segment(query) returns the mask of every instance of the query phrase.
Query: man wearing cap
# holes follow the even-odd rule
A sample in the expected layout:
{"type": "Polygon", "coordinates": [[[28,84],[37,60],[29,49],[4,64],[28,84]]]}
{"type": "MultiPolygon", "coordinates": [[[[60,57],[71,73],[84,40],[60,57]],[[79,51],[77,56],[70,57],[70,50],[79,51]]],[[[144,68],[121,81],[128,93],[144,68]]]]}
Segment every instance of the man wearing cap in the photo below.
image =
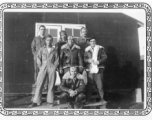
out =
{"type": "Polygon", "coordinates": [[[96,39],[97,38],[93,37],[89,39],[90,46],[88,46],[85,50],[84,61],[86,62],[88,71],[88,76],[87,93],[87,101],[88,103],[92,93],[92,87],[93,81],[96,83],[99,93],[101,100],[101,104],[106,103],[104,99],[103,98],[104,93],[103,90],[103,83],[102,85],[103,77],[104,63],[107,58],[107,56],[105,52],[104,47],[99,45],[96,45],[96,39]]]}
{"type": "Polygon", "coordinates": [[[89,46],[89,38],[87,36],[87,29],[84,27],[82,27],[80,31],[80,37],[76,40],[75,41],[75,42],[79,47],[80,45],[81,51],[82,56],[84,56],[85,48],[89,46]]]}
{"type": "MultiPolygon", "coordinates": [[[[60,53],[61,53],[61,48],[62,46],[67,43],[67,34],[66,34],[66,31],[63,31],[64,30],[60,31],[60,38],[59,41],[56,43],[55,48],[57,50],[59,56],[60,56],[60,53]]],[[[60,78],[62,78],[63,75],[63,73],[59,74],[60,78]]],[[[60,57],[59,57],[59,61],[60,61],[60,57]]],[[[58,69],[59,69],[59,66],[58,69]]],[[[59,73],[60,73],[60,72],[59,73]]]]}
{"type": "Polygon", "coordinates": [[[82,70],[82,74],[84,78],[85,83],[86,85],[88,80],[87,79],[87,74],[85,70],[86,68],[86,63],[84,62],[84,58],[85,48],[89,46],[89,38],[87,36],[88,31],[87,31],[86,27],[82,27],[80,31],[80,37],[79,38],[75,40],[75,42],[79,47],[80,45],[82,58],[83,60],[84,70],[82,70]]]}
{"type": "Polygon", "coordinates": [[[45,42],[45,35],[46,29],[44,25],[40,25],[39,30],[39,35],[34,38],[31,44],[31,48],[34,59],[34,78],[35,84],[33,86],[37,85],[36,84],[37,77],[38,73],[39,69],[38,71],[37,61],[36,63],[37,59],[37,54],[40,48],[44,46],[45,42]]]}
{"type": "Polygon", "coordinates": [[[64,73],[62,74],[65,74],[68,70],[69,72],[69,67],[72,66],[77,66],[79,68],[79,72],[82,72],[83,68],[83,64],[82,57],[80,53],[80,47],[78,45],[74,44],[74,40],[73,36],[68,36],[68,42],[64,45],[61,47],[60,62],[60,66],[59,64],[60,68],[60,74],[64,73]]]}
{"type": "Polygon", "coordinates": [[[47,101],[50,106],[54,105],[53,104],[54,96],[54,89],[56,77],[56,69],[58,65],[58,60],[59,58],[57,52],[53,46],[52,45],[53,39],[51,35],[47,35],[46,38],[45,42],[45,46],[39,49],[41,50],[38,51],[37,58],[37,63],[39,68],[39,72],[37,78],[37,82],[36,87],[35,94],[32,100],[34,102],[29,106],[31,107],[35,107],[33,106],[39,105],[41,104],[42,90],[43,87],[46,80],[45,78],[48,77],[48,86],[47,101]]]}
{"type": "Polygon", "coordinates": [[[86,100],[85,93],[84,95],[85,90],[85,86],[84,82],[83,77],[81,74],[77,73],[77,67],[70,67],[70,71],[68,71],[68,73],[63,76],[63,79],[60,85],[60,90],[61,88],[62,94],[60,96],[60,100],[61,98],[64,102],[68,102],[69,103],[69,107],[70,107],[74,108],[73,107],[77,109],[77,108],[81,108],[85,102],[86,100]]]}

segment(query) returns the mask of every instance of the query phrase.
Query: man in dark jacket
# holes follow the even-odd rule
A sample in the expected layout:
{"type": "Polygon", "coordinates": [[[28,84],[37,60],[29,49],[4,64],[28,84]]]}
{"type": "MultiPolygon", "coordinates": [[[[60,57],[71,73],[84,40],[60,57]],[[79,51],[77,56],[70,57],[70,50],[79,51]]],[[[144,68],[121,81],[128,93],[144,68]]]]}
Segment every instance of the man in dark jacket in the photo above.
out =
{"type": "Polygon", "coordinates": [[[92,91],[92,87],[93,81],[96,83],[99,93],[101,100],[101,104],[106,103],[103,98],[104,93],[103,90],[103,83],[102,85],[103,77],[104,63],[107,58],[107,55],[106,54],[103,46],[96,45],[96,39],[95,37],[91,37],[89,43],[90,41],[90,46],[89,46],[85,49],[85,53],[84,60],[86,62],[87,66],[88,76],[87,93],[87,100],[89,103],[89,98],[91,97],[92,91]]]}
{"type": "Polygon", "coordinates": [[[85,96],[84,94],[85,90],[85,86],[84,82],[83,77],[81,74],[77,73],[77,67],[70,67],[70,69],[69,73],[63,76],[63,79],[61,83],[60,88],[63,93],[61,94],[60,98],[66,102],[69,102],[73,109],[73,104],[74,106],[74,108],[78,108],[82,107],[82,106],[85,101],[85,96]]]}
{"type": "Polygon", "coordinates": [[[68,40],[67,44],[66,44],[61,47],[60,62],[60,74],[64,73],[62,74],[65,74],[68,70],[69,72],[69,67],[71,66],[75,66],[79,67],[79,72],[82,72],[83,66],[82,55],[81,57],[80,51],[80,47],[78,45],[74,44],[74,40],[72,36],[70,36],[69,35],[68,40]]]}
{"type": "Polygon", "coordinates": [[[37,54],[40,48],[44,46],[45,44],[45,33],[46,29],[44,25],[41,25],[39,28],[39,35],[34,38],[31,44],[32,53],[34,58],[34,79],[35,83],[34,86],[35,86],[37,78],[38,72],[38,68],[36,60],[37,62],[37,54]]]}
{"type": "Polygon", "coordinates": [[[77,39],[75,39],[75,45],[76,43],[79,47],[80,45],[81,51],[80,52],[82,56],[83,63],[84,67],[83,65],[84,69],[82,70],[82,74],[84,78],[85,83],[86,85],[88,80],[87,79],[87,74],[85,68],[86,70],[86,65],[84,61],[84,58],[85,48],[89,46],[89,37],[87,35],[88,32],[86,28],[84,27],[82,27],[80,31],[80,37],[77,39]]]}
{"type": "MultiPolygon", "coordinates": [[[[56,43],[55,48],[57,50],[59,57],[61,52],[61,47],[65,44],[67,43],[67,36],[66,31],[60,31],[60,38],[58,42],[56,43]]],[[[59,70],[59,74],[60,78],[62,78],[63,74],[62,72],[61,75],[59,70]]],[[[60,62],[60,57],[59,60],[60,62]]],[[[57,68],[59,69],[59,67],[57,68]]]]}
{"type": "MultiPolygon", "coordinates": [[[[82,27],[80,31],[80,36],[76,41],[75,39],[75,43],[79,46],[80,46],[81,50],[81,53],[82,57],[84,58],[85,49],[85,48],[89,46],[89,38],[87,36],[87,29],[84,27],[82,27]]],[[[84,63],[84,67],[85,67],[85,63],[84,63]]],[[[84,62],[84,60],[83,58],[83,62],[84,62]]]]}

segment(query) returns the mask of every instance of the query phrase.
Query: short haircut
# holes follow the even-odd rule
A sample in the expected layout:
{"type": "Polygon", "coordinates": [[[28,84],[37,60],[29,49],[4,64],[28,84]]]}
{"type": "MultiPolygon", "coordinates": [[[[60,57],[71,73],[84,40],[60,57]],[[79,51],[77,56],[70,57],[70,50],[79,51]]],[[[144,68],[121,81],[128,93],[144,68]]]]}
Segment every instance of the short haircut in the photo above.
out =
{"type": "Polygon", "coordinates": [[[96,37],[92,37],[91,38],[90,37],[88,41],[90,42],[92,39],[95,39],[96,42],[96,37]]]}
{"type": "Polygon", "coordinates": [[[74,40],[74,37],[72,36],[68,36],[68,39],[74,40]]]}
{"type": "Polygon", "coordinates": [[[67,36],[66,31],[62,30],[58,33],[61,35],[61,33],[65,33],[66,37],[67,36]]]}
{"type": "Polygon", "coordinates": [[[46,36],[46,40],[48,38],[52,38],[53,41],[53,37],[49,34],[47,35],[46,36]]]}
{"type": "Polygon", "coordinates": [[[45,29],[47,28],[43,25],[40,25],[39,27],[39,31],[41,27],[44,27],[45,29]]]}
{"type": "Polygon", "coordinates": [[[70,69],[70,71],[73,70],[77,71],[77,67],[75,66],[71,66],[70,69]]]}
{"type": "Polygon", "coordinates": [[[85,28],[87,27],[82,27],[80,30],[80,32],[84,29],[88,30],[85,28]]]}

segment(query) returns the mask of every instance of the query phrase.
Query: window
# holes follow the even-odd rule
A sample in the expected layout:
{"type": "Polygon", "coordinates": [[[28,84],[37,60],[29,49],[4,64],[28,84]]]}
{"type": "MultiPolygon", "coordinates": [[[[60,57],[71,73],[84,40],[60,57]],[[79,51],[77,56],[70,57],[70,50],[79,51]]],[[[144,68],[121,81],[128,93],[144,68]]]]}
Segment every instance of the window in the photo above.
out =
{"type": "Polygon", "coordinates": [[[41,25],[45,25],[46,29],[46,36],[47,34],[51,34],[51,35],[53,38],[53,45],[55,45],[57,41],[58,41],[60,37],[59,33],[61,30],[65,30],[68,36],[74,36],[76,38],[80,37],[80,29],[83,27],[85,27],[85,24],[63,24],[49,23],[36,23],[35,28],[35,35],[37,36],[39,33],[39,26],[41,25]]]}

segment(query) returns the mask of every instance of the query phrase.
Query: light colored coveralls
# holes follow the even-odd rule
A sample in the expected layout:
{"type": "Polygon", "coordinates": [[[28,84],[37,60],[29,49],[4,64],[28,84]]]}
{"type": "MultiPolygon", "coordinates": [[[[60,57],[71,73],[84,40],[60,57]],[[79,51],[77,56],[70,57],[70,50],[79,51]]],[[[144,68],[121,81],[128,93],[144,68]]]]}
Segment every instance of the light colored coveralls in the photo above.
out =
{"type": "Polygon", "coordinates": [[[38,53],[37,62],[39,69],[40,69],[38,74],[37,79],[35,94],[32,101],[35,103],[39,104],[41,103],[42,91],[44,84],[46,80],[46,77],[48,77],[49,81],[48,80],[48,85],[47,102],[49,103],[53,103],[54,95],[54,89],[56,78],[56,69],[58,65],[58,62],[59,58],[57,53],[58,52],[54,50],[56,49],[52,47],[50,53],[48,53],[48,51],[46,47],[45,46],[41,48],[38,53]]]}

